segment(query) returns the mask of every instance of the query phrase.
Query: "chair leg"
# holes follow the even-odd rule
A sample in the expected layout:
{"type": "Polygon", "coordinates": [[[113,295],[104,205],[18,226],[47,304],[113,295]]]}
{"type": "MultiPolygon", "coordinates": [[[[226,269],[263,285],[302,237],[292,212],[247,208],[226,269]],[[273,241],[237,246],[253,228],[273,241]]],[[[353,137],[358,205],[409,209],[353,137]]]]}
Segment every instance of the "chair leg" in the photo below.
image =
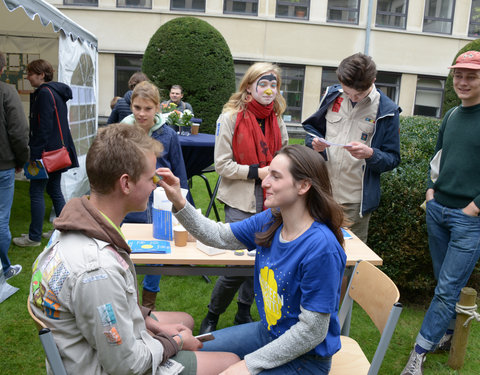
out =
{"type": "Polygon", "coordinates": [[[221,179],[221,176],[218,176],[218,178],[208,207],[206,213],[206,217],[208,217],[213,206],[214,211],[218,222],[220,219],[215,202],[216,197],[219,187],[221,179]]]}
{"type": "MultiPolygon", "coordinates": [[[[209,216],[211,208],[213,207],[217,221],[220,221],[220,217],[214,200],[215,200],[216,192],[216,190],[214,194],[212,191],[208,180],[206,176],[202,174],[200,176],[205,182],[208,194],[210,198],[210,202],[205,215],[207,217],[209,216]]],[[[216,184],[216,189],[218,192],[217,186],[216,184]]],[[[217,179],[217,185],[218,183],[219,179],[218,181],[217,179]]],[[[220,180],[220,175],[219,178],[220,180]]]]}

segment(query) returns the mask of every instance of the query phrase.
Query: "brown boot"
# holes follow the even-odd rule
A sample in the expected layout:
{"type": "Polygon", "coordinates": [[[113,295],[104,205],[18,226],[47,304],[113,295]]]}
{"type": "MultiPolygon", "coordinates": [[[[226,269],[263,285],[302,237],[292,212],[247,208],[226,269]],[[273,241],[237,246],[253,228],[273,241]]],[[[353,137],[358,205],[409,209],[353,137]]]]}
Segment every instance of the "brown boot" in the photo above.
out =
{"type": "Polygon", "coordinates": [[[155,305],[157,293],[155,292],[153,292],[143,289],[142,294],[142,304],[143,306],[152,310],[155,310],[155,305]]]}

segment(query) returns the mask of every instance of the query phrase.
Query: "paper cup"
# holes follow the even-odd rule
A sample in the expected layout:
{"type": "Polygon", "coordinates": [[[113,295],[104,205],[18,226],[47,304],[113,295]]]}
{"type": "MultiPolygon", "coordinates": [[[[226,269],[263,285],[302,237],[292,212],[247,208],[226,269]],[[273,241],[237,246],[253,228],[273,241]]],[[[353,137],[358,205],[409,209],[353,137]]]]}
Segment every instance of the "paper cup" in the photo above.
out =
{"type": "Polygon", "coordinates": [[[196,135],[200,132],[199,131],[200,124],[193,123],[191,126],[191,133],[192,135],[196,135]]]}
{"type": "Polygon", "coordinates": [[[186,246],[187,245],[188,233],[186,229],[182,226],[178,225],[173,228],[175,246],[180,247],[186,246]]]}

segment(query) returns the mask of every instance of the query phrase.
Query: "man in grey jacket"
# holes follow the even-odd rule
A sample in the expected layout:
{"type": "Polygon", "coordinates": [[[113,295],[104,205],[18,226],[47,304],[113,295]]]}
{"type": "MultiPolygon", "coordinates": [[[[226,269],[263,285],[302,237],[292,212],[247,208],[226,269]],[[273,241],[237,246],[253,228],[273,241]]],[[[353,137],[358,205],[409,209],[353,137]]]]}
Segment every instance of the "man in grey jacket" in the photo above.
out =
{"type": "MultiPolygon", "coordinates": [[[[0,200],[0,256],[4,275],[7,280],[21,272],[22,268],[21,264],[12,265],[8,257],[8,252],[11,241],[11,235],[9,227],[10,213],[13,200],[14,190],[15,172],[21,171],[22,167],[29,159],[28,136],[28,125],[21,101],[15,89],[10,85],[0,81],[0,195],[2,198],[0,200]]],[[[0,76],[3,72],[6,65],[6,59],[4,54],[0,51],[0,76]]]]}

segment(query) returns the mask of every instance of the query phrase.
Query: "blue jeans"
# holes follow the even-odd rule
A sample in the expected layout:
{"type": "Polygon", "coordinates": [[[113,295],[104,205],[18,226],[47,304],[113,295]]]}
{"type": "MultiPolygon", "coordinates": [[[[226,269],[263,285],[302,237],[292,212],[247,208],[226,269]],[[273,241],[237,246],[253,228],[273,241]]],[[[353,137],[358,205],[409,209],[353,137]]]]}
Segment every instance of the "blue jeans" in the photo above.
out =
{"type": "Polygon", "coordinates": [[[41,241],[43,228],[43,224],[45,213],[44,191],[46,190],[52,201],[57,217],[59,216],[65,204],[65,200],[61,188],[61,172],[51,172],[48,179],[36,179],[30,181],[30,190],[29,188],[31,204],[31,223],[29,229],[29,238],[33,241],[41,241]]]}
{"type": "Polygon", "coordinates": [[[427,350],[434,350],[443,335],[451,324],[451,320],[455,318],[455,305],[458,300],[461,290],[466,284],[480,256],[480,217],[474,217],[464,214],[461,209],[452,209],[446,207],[431,199],[427,204],[427,210],[426,217],[430,252],[432,260],[434,273],[437,283],[434,296],[424,318],[420,332],[415,342],[427,350]]]}
{"type": "Polygon", "coordinates": [[[10,216],[14,193],[14,184],[15,170],[13,169],[0,170],[0,243],[0,257],[4,273],[6,273],[10,270],[11,264],[8,255],[11,239],[11,233],[9,227],[10,216]]]}
{"type": "MultiPolygon", "coordinates": [[[[249,354],[266,345],[275,339],[264,326],[261,322],[254,322],[230,327],[212,332],[216,339],[204,343],[202,351],[220,351],[233,352],[243,359],[245,355],[249,354]]],[[[277,375],[302,374],[308,374],[325,375],[329,373],[331,365],[331,357],[325,358],[315,355],[305,354],[285,364],[275,368],[263,370],[260,374],[277,375]]],[[[290,350],[285,348],[287,352],[290,350]]]]}

